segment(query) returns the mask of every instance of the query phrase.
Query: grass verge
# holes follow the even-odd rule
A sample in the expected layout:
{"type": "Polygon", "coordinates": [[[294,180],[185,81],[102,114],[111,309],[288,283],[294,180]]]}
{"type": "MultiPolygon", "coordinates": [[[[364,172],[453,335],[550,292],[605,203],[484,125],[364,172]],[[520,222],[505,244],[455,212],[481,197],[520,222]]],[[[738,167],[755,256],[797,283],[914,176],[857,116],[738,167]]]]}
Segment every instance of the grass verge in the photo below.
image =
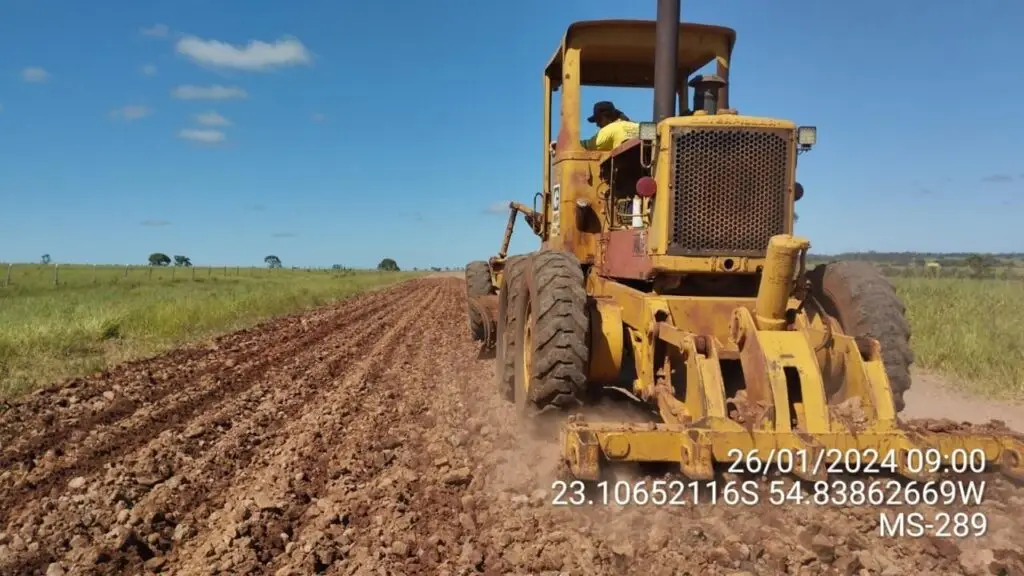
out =
{"type": "MultiPolygon", "coordinates": [[[[346,272],[342,274],[320,271],[215,268],[190,270],[75,266],[61,267],[58,287],[53,287],[53,268],[26,266],[15,273],[10,286],[0,289],[0,398],[13,397],[58,380],[97,371],[126,360],[154,355],[187,342],[248,326],[266,318],[318,306],[367,290],[413,277],[415,273],[346,272]]],[[[1024,283],[1019,281],[954,278],[897,278],[892,279],[907,306],[918,366],[956,376],[969,390],[1000,398],[1024,399],[1024,283]]]]}
{"type": "Polygon", "coordinates": [[[179,279],[124,281],[119,273],[95,282],[95,271],[70,267],[60,273],[70,281],[54,288],[49,273],[39,282],[22,281],[0,289],[0,398],[12,398],[62,379],[88,374],[124,361],[158,354],[187,342],[249,326],[267,318],[307,309],[413,277],[415,273],[354,272],[339,274],[321,271],[275,270],[273,274],[261,273],[191,277],[180,273],[179,279]]]}
{"type": "Polygon", "coordinates": [[[919,366],[957,376],[972,391],[999,398],[1012,399],[1024,398],[1024,284],[1018,280],[995,280],[928,278],[893,278],[894,282],[906,305],[912,330],[912,342],[919,366]]]}

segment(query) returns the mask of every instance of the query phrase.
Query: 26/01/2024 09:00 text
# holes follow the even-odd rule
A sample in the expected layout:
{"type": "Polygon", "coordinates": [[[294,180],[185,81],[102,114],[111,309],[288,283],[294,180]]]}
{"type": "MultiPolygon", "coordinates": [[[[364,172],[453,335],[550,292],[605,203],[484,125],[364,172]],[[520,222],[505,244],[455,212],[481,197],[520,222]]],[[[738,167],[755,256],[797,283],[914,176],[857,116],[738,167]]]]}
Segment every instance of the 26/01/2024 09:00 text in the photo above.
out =
{"type": "Polygon", "coordinates": [[[770,471],[785,474],[801,472],[816,475],[820,473],[835,474],[896,474],[902,469],[913,474],[934,473],[946,466],[954,473],[980,473],[986,470],[987,465],[984,451],[979,449],[956,449],[946,459],[939,450],[933,448],[908,450],[904,452],[902,465],[895,449],[880,453],[874,449],[868,449],[862,452],[856,449],[844,450],[832,448],[810,452],[806,450],[784,448],[767,451],[752,450],[748,452],[738,449],[731,449],[728,454],[730,461],[728,472],[736,474],[767,475],[770,471]]]}

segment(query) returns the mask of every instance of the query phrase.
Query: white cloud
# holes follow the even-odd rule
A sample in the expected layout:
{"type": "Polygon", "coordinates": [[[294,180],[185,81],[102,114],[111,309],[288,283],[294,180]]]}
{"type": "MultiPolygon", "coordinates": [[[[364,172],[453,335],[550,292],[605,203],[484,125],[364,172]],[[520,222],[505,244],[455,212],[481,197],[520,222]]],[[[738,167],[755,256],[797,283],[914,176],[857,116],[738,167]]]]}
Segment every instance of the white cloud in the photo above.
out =
{"type": "Polygon", "coordinates": [[[149,76],[155,76],[157,73],[157,67],[153,64],[146,64],[141,67],[141,71],[144,75],[149,76]]]}
{"type": "Polygon", "coordinates": [[[163,24],[156,24],[148,28],[142,28],[140,31],[141,34],[145,36],[158,37],[164,37],[168,36],[170,31],[168,26],[163,24]]]}
{"type": "Polygon", "coordinates": [[[120,118],[130,121],[143,118],[151,114],[152,110],[146,106],[142,105],[128,105],[121,108],[117,109],[111,111],[111,117],[120,118]]]}
{"type": "Polygon", "coordinates": [[[22,77],[25,82],[35,83],[44,82],[50,78],[51,74],[42,67],[27,67],[22,70],[22,77]]]}
{"type": "Polygon", "coordinates": [[[256,71],[268,70],[273,68],[306,64],[311,61],[311,57],[305,46],[298,40],[293,38],[281,39],[272,43],[261,41],[250,41],[248,45],[238,46],[216,40],[206,40],[193,36],[186,36],[178,41],[176,47],[177,52],[200,64],[217,67],[256,71]]]}
{"type": "Polygon", "coordinates": [[[229,126],[233,123],[213,110],[205,113],[195,115],[195,118],[198,123],[207,126],[229,126]]]}
{"type": "Polygon", "coordinates": [[[203,143],[216,143],[224,141],[226,138],[225,132],[218,130],[196,129],[181,129],[178,134],[180,138],[203,143]]]}
{"type": "Polygon", "coordinates": [[[321,113],[315,113],[311,115],[312,122],[313,121],[318,123],[322,123],[327,121],[327,117],[325,114],[321,113]]]}
{"type": "Polygon", "coordinates": [[[197,99],[219,100],[236,98],[243,99],[248,97],[247,93],[244,89],[232,86],[228,87],[220,85],[213,85],[204,87],[191,85],[183,85],[175,88],[172,92],[172,97],[180,99],[192,100],[197,99]]]}

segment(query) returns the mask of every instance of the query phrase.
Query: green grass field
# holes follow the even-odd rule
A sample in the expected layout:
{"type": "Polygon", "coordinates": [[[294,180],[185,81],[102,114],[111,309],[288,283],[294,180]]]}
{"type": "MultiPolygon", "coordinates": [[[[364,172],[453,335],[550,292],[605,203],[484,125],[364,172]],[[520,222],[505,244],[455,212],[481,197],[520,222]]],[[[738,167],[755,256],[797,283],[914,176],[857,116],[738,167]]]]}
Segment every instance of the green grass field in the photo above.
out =
{"type": "MultiPolygon", "coordinates": [[[[259,320],[316,306],[365,290],[412,277],[415,273],[339,272],[254,268],[177,268],[121,267],[59,266],[55,287],[53,266],[15,265],[8,283],[5,266],[0,267],[0,379],[0,397],[12,396],[66,377],[85,374],[128,359],[152,355],[191,340],[253,324],[259,320]]],[[[906,303],[913,332],[913,345],[919,366],[955,376],[973,391],[1004,398],[1024,399],[1024,282],[994,279],[899,277],[892,279],[906,303]]]]}
{"type": "Polygon", "coordinates": [[[1001,398],[1024,399],[1024,282],[1017,280],[938,278],[893,278],[898,292],[905,301],[913,333],[912,342],[919,366],[954,375],[974,391],[1001,398]]]}
{"type": "Polygon", "coordinates": [[[0,398],[11,397],[64,378],[91,373],[122,361],[153,355],[196,339],[250,325],[267,318],[321,305],[356,293],[413,277],[417,273],[237,268],[174,268],[124,267],[58,266],[54,285],[54,266],[13,265],[8,279],[6,263],[0,267],[0,398]]]}

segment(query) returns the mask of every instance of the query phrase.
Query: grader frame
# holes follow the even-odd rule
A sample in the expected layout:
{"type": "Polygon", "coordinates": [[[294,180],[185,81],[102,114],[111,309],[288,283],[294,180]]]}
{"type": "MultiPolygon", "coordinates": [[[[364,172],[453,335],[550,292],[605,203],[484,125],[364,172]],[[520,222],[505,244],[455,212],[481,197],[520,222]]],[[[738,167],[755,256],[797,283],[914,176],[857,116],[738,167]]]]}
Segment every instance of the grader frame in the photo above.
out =
{"type": "Polygon", "coordinates": [[[913,358],[903,306],[892,286],[870,263],[836,262],[807,271],[805,261],[810,241],[793,235],[794,205],[804,193],[795,178],[797,154],[813,145],[817,131],[783,120],[746,116],[729,107],[728,71],[736,33],[728,28],[679,22],[679,0],[658,0],[658,21],[596,21],[571,24],[544,73],[543,205],[538,209],[513,203],[499,256],[466,266],[470,323],[475,336],[495,351],[497,388],[524,413],[586,405],[597,391],[623,382],[659,416],[656,422],[592,422],[571,414],[561,433],[563,456],[573,477],[597,480],[604,462],[677,462],[685,477],[711,479],[714,465],[743,458],[778,459],[798,457],[817,466],[789,466],[803,479],[823,478],[828,464],[855,457],[891,455],[899,475],[924,480],[936,472],[914,465],[912,454],[938,453],[944,464],[976,454],[1017,481],[1024,480],[1024,441],[1002,430],[933,433],[898,420],[913,358]],[[654,87],[654,122],[641,124],[640,136],[610,151],[587,151],[580,146],[580,84],[654,87]],[[510,257],[506,253],[518,212],[543,241],[538,252],[510,257]],[[560,121],[556,139],[550,142],[552,94],[561,89],[560,121]],[[713,62],[716,73],[686,78],[713,62]],[[693,109],[688,109],[689,86],[694,88],[693,109]]]}

